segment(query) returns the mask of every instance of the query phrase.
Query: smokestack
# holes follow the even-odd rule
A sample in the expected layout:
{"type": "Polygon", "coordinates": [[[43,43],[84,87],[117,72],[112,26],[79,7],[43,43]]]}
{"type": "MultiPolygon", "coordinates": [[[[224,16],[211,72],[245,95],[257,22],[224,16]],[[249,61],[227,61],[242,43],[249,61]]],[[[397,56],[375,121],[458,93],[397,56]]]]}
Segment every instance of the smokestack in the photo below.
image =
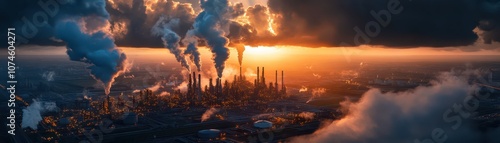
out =
{"type": "Polygon", "coordinates": [[[266,84],[265,81],[265,69],[264,68],[266,67],[262,67],[262,76],[261,74],[262,79],[262,83],[265,85],[266,84]]]}
{"type": "Polygon", "coordinates": [[[285,90],[284,76],[284,72],[282,69],[282,92],[285,93],[286,91],[285,92],[286,88],[285,90]]]}
{"type": "Polygon", "coordinates": [[[188,97],[189,95],[192,91],[192,79],[191,74],[188,74],[189,78],[188,89],[187,94],[188,92],[188,97]]]}
{"type": "Polygon", "coordinates": [[[216,81],[216,85],[215,89],[216,93],[219,93],[220,82],[220,78],[217,78],[216,81]]]}
{"type": "Polygon", "coordinates": [[[256,81],[256,85],[258,85],[259,81],[259,76],[260,72],[259,71],[259,67],[257,67],[257,74],[256,81]]]}
{"type": "Polygon", "coordinates": [[[278,72],[276,69],[275,74],[275,86],[276,92],[277,94],[279,90],[278,85],[278,72]]]}
{"type": "Polygon", "coordinates": [[[198,74],[198,87],[200,90],[200,92],[202,87],[201,86],[201,74],[198,74]]]}
{"type": "Polygon", "coordinates": [[[219,93],[223,92],[222,91],[222,82],[220,81],[222,81],[220,77],[219,80],[219,86],[220,84],[219,89],[219,93]]]}
{"type": "Polygon", "coordinates": [[[210,92],[214,92],[213,91],[214,86],[213,88],[213,82],[211,77],[209,80],[209,88],[210,92]]]}

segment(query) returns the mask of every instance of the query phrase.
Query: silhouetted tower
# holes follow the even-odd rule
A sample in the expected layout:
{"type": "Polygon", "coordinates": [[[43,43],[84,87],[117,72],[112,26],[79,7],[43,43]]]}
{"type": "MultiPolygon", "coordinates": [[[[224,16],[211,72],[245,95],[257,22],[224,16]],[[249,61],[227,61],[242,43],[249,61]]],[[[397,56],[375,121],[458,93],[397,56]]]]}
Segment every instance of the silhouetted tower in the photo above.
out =
{"type": "Polygon", "coordinates": [[[217,78],[216,81],[215,93],[217,94],[221,93],[219,92],[220,90],[221,83],[220,80],[221,82],[220,78],[217,78]]]}
{"type": "Polygon", "coordinates": [[[274,86],[273,82],[269,82],[269,90],[272,94],[273,89],[274,91],[274,87],[273,84],[274,86]]]}
{"type": "Polygon", "coordinates": [[[196,74],[194,71],[192,75],[193,76],[193,80],[192,87],[193,85],[192,89],[194,94],[193,95],[193,96],[197,94],[197,83],[198,83],[196,78],[196,74]]]}
{"type": "Polygon", "coordinates": [[[201,91],[202,93],[201,87],[202,89],[201,82],[201,74],[198,74],[198,97],[201,101],[201,91]]]}
{"type": "Polygon", "coordinates": [[[189,99],[192,92],[192,78],[190,74],[188,74],[189,78],[188,89],[186,96],[187,99],[189,99]]]}
{"type": "Polygon", "coordinates": [[[211,93],[215,92],[214,91],[213,79],[211,77],[209,80],[209,92],[211,93]]]}
{"type": "Polygon", "coordinates": [[[262,67],[262,74],[261,79],[262,77],[262,82],[265,86],[266,81],[265,83],[265,67],[262,67]]]}
{"type": "Polygon", "coordinates": [[[218,92],[221,93],[222,93],[222,88],[223,90],[222,86],[223,87],[221,78],[217,78],[219,79],[219,88],[218,92]]]}
{"type": "Polygon", "coordinates": [[[284,72],[282,69],[282,93],[285,94],[286,94],[286,87],[284,81],[284,72]]]}
{"type": "Polygon", "coordinates": [[[259,67],[257,67],[257,73],[256,82],[256,86],[260,85],[259,84],[259,80],[260,76],[259,78],[260,71],[259,73],[259,67]]]}
{"type": "Polygon", "coordinates": [[[276,69],[275,74],[275,87],[274,85],[276,93],[280,92],[279,91],[278,84],[278,72],[276,69]]]}
{"type": "Polygon", "coordinates": [[[242,81],[243,80],[242,73],[242,67],[240,65],[240,71],[239,80],[242,81]]]}

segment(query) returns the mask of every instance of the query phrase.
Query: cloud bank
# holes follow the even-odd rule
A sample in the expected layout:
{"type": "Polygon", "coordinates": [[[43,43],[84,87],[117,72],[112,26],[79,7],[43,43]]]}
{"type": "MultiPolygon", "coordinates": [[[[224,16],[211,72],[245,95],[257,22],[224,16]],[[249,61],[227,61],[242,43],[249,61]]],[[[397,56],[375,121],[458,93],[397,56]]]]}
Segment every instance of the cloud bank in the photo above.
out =
{"type": "Polygon", "coordinates": [[[432,82],[431,86],[421,86],[411,91],[392,93],[394,92],[384,93],[377,89],[372,89],[366,92],[357,103],[344,102],[341,107],[348,111],[346,116],[329,124],[310,135],[302,136],[291,139],[291,142],[339,143],[354,142],[387,142],[391,143],[402,142],[412,142],[416,143],[423,142],[477,142],[492,143],[500,140],[497,135],[500,133],[500,129],[480,129],[473,120],[473,113],[479,104],[480,97],[486,97],[484,91],[489,89],[479,88],[478,86],[469,84],[470,79],[478,74],[476,71],[467,71],[463,72],[450,72],[441,74],[437,80],[432,82]]]}

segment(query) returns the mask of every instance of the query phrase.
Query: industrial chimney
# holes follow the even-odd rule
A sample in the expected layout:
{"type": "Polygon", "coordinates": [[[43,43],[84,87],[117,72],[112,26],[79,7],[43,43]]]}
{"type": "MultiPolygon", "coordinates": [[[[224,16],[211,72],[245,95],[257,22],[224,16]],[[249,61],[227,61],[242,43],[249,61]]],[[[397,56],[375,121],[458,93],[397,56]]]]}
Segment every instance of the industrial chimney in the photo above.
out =
{"type": "Polygon", "coordinates": [[[284,92],[286,89],[285,90],[284,77],[284,72],[282,69],[282,90],[283,94],[284,92]]]}
{"type": "Polygon", "coordinates": [[[259,76],[260,72],[259,71],[259,67],[257,67],[257,74],[256,81],[256,85],[259,85],[259,76]]]}
{"type": "Polygon", "coordinates": [[[263,66],[262,68],[262,74],[261,78],[262,76],[262,81],[261,81],[263,84],[264,86],[266,84],[265,79],[265,71],[263,70],[265,70],[263,66]]]}
{"type": "Polygon", "coordinates": [[[275,88],[277,94],[279,92],[278,83],[278,72],[276,69],[275,74],[275,88]]]}
{"type": "Polygon", "coordinates": [[[197,83],[196,74],[194,71],[192,75],[193,77],[192,89],[194,94],[192,95],[196,95],[197,91],[197,83]]]}

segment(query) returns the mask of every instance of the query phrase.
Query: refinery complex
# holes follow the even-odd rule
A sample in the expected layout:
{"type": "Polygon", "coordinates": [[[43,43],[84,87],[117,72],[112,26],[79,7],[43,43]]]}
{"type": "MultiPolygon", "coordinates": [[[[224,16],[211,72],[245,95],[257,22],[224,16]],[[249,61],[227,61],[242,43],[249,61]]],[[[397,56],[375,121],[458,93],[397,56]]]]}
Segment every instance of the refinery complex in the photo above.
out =
{"type": "MultiPolygon", "coordinates": [[[[318,128],[322,119],[332,119],[337,114],[335,110],[327,108],[319,108],[291,98],[287,93],[285,71],[274,70],[274,79],[266,79],[265,67],[257,67],[256,77],[251,81],[242,73],[240,68],[240,72],[230,81],[219,78],[210,78],[208,84],[202,85],[202,75],[194,72],[182,76],[184,81],[171,85],[177,86],[183,83],[187,83],[185,90],[177,89],[164,90],[147,88],[138,90],[119,86],[111,90],[111,94],[105,95],[101,90],[85,89],[83,93],[69,93],[65,96],[74,96],[74,98],[50,99],[35,101],[31,104],[41,104],[42,108],[49,101],[57,101],[57,110],[44,111],[40,123],[24,129],[17,137],[30,142],[78,142],[82,141],[123,142],[163,142],[167,143],[216,142],[238,143],[243,142],[263,142],[284,140],[293,136],[311,133],[318,128]]],[[[43,95],[52,93],[57,90],[41,81],[38,85],[26,80],[22,88],[30,92],[22,96],[18,97],[18,101],[25,107],[30,108],[30,104],[25,100],[44,98],[43,95]]]]}
{"type": "MultiPolygon", "coordinates": [[[[426,72],[429,68],[439,71],[445,71],[446,65],[432,66],[413,65],[405,69],[388,69],[389,65],[368,66],[356,71],[344,70],[334,73],[327,71],[303,70],[282,70],[271,66],[246,68],[240,67],[232,69],[239,69],[223,78],[215,78],[205,71],[190,72],[176,68],[177,65],[165,65],[150,61],[138,61],[131,71],[118,79],[110,90],[110,94],[106,95],[103,88],[91,77],[86,74],[85,67],[77,63],[63,61],[57,58],[47,58],[39,62],[52,62],[58,66],[41,66],[32,59],[28,62],[20,62],[28,66],[18,69],[23,76],[16,88],[19,92],[16,98],[16,118],[17,127],[16,136],[9,137],[9,142],[32,143],[68,143],[91,142],[114,143],[130,142],[145,143],[243,143],[286,142],[295,137],[314,133],[326,123],[345,117],[345,101],[357,102],[363,94],[372,88],[376,88],[385,93],[410,91],[419,86],[429,86],[435,74],[426,72]],[[323,75],[319,78],[316,74],[323,75]]],[[[498,89],[492,89],[490,99],[481,101],[474,118],[471,118],[482,130],[499,124],[497,106],[499,102],[500,93],[498,89]]],[[[493,88],[500,85],[500,68],[485,68],[485,80],[490,82],[493,88]]],[[[485,67],[494,67],[495,64],[484,63],[485,67]]],[[[1,113],[8,112],[3,107],[1,113]]],[[[487,86],[480,90],[489,90],[487,86]]]]}

